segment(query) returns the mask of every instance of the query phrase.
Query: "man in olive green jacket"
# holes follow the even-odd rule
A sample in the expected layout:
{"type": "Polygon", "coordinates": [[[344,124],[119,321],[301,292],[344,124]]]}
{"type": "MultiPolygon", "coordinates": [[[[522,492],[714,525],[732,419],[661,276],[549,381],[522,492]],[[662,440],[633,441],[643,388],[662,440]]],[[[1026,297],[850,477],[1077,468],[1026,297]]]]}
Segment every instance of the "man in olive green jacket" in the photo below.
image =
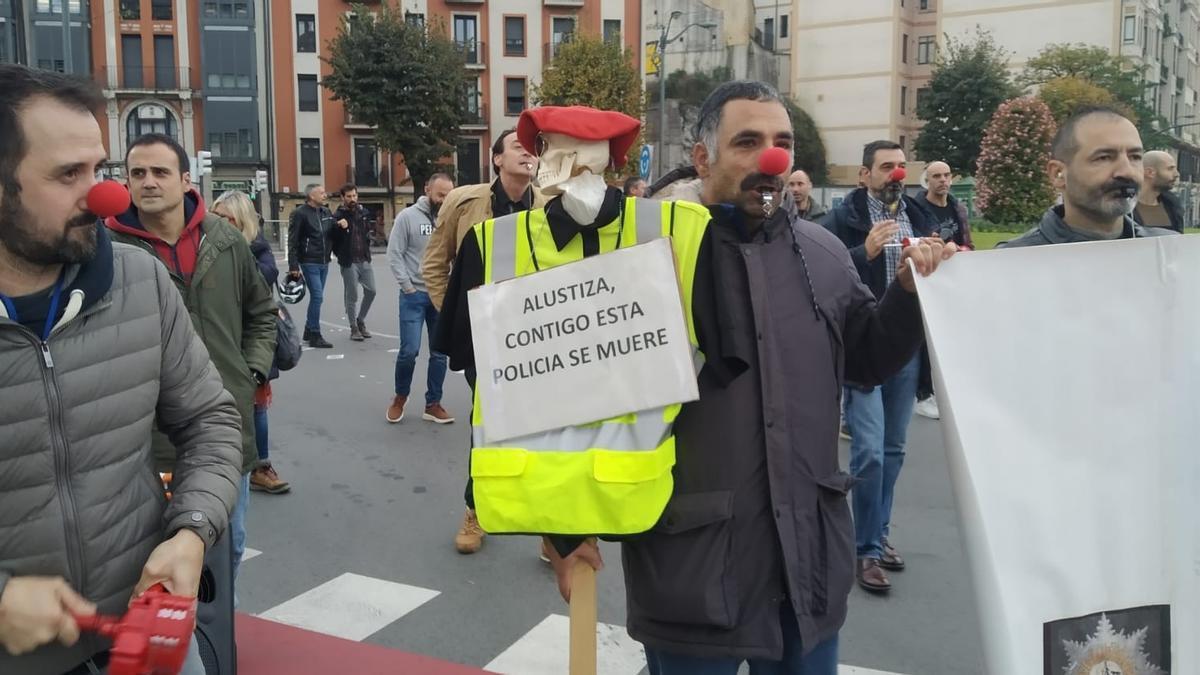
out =
{"type": "MultiPolygon", "coordinates": [[[[248,476],[257,463],[253,418],[254,390],[269,374],[276,343],[276,305],[242,234],[224,219],[206,212],[201,196],[190,187],[188,154],[172,137],[152,134],[134,139],[126,153],[126,171],[133,203],[128,211],[105,221],[117,241],[134,245],[154,254],[164,264],[183,297],[196,329],[227,389],[234,397],[241,417],[243,446],[242,482],[238,502],[230,520],[235,570],[245,546],[245,513],[249,493],[248,476]]],[[[155,437],[155,455],[161,470],[169,470],[174,462],[174,451],[161,433],[155,437]]]]}

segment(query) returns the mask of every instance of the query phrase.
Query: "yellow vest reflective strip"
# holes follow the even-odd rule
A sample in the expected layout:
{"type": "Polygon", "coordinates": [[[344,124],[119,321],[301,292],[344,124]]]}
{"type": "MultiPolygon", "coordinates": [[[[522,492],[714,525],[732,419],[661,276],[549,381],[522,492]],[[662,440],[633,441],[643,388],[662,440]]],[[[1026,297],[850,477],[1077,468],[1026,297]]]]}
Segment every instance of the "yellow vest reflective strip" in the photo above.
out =
{"type": "MultiPolygon", "coordinates": [[[[471,464],[478,518],[485,530],[495,533],[630,534],[648,530],[657,520],[671,493],[675,446],[670,428],[682,407],[678,404],[640,411],[594,423],[558,429],[487,445],[478,386],[472,414],[473,451],[471,464]]],[[[692,278],[699,246],[708,220],[707,210],[692,204],[678,210],[675,203],[630,198],[625,201],[616,227],[606,226],[600,230],[600,250],[604,253],[671,235],[684,292],[687,320],[698,372],[704,361],[696,345],[691,313],[692,278]]],[[[559,252],[542,209],[502,217],[474,226],[484,262],[484,283],[502,281],[583,259],[582,243],[578,236],[559,252]]]]}

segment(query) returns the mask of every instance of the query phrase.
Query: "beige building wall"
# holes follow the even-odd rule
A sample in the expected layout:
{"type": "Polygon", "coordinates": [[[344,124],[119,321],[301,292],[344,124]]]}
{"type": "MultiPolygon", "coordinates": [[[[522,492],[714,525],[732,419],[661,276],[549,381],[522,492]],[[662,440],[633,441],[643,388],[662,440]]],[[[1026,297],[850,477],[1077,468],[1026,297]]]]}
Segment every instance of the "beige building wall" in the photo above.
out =
{"type": "MultiPolygon", "coordinates": [[[[923,123],[916,116],[916,101],[931,74],[927,45],[931,39],[940,49],[948,38],[971,38],[979,27],[990,32],[999,44],[1012,53],[1010,65],[1015,73],[1050,43],[1078,43],[1094,45],[1128,57],[1157,85],[1151,93],[1161,113],[1171,125],[1200,121],[1200,106],[1196,101],[1200,80],[1200,2],[1193,0],[857,0],[852,2],[793,0],[792,92],[817,122],[825,142],[833,181],[853,183],[864,144],[881,137],[903,142],[909,151],[923,123]],[[1173,27],[1174,35],[1162,36],[1164,19],[1173,27]]],[[[1200,140],[1200,126],[1178,130],[1177,135],[1189,144],[1200,140]]]]}

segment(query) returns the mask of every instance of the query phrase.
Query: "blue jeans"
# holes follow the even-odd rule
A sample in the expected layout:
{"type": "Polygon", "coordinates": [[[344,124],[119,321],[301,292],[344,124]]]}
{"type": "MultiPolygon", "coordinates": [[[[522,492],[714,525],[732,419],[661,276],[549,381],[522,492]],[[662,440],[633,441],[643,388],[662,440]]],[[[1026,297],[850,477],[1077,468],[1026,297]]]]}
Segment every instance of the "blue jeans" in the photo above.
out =
{"type": "Polygon", "coordinates": [[[230,526],[233,563],[233,575],[236,589],[236,580],[242,557],[245,551],[246,533],[245,521],[250,497],[249,482],[249,473],[243,473],[240,480],[239,494],[236,506],[230,517],[230,526]]]}
{"type": "MultiPolygon", "coordinates": [[[[438,313],[426,292],[418,291],[411,293],[401,293],[399,305],[400,346],[395,367],[395,395],[400,396],[409,396],[416,359],[420,350],[422,338],[421,332],[424,324],[431,338],[435,332],[438,313]]],[[[444,381],[449,361],[445,355],[431,350],[427,370],[427,381],[425,398],[427,406],[441,402],[444,381]]]]}
{"type": "MultiPolygon", "coordinates": [[[[809,654],[803,654],[798,626],[790,603],[784,602],[781,608],[781,623],[784,646],[782,661],[771,661],[763,659],[749,659],[749,675],[837,675],[838,636],[819,644],[809,654]]],[[[667,653],[650,647],[645,648],[650,675],[736,675],[743,660],[735,658],[705,658],[667,653]]]]}
{"type": "Polygon", "coordinates": [[[267,408],[256,406],[254,408],[254,419],[256,443],[258,458],[261,462],[266,462],[269,458],[268,431],[268,419],[267,408]]]}
{"type": "Polygon", "coordinates": [[[306,284],[309,301],[307,309],[305,332],[320,332],[320,312],[324,297],[324,289],[328,273],[328,264],[310,263],[301,263],[300,267],[306,284]]]}
{"type": "Polygon", "coordinates": [[[881,558],[883,551],[883,540],[888,538],[895,486],[904,461],[907,430],[911,419],[919,375],[920,360],[918,355],[884,383],[867,391],[852,387],[845,389],[845,417],[851,434],[850,471],[858,481],[853,487],[852,500],[858,558],[881,558]]]}

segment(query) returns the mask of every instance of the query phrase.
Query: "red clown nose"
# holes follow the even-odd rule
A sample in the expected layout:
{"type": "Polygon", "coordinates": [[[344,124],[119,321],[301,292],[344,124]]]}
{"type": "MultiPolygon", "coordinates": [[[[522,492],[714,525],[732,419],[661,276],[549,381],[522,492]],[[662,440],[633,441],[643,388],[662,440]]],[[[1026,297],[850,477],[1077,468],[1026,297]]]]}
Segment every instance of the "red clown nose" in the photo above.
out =
{"type": "Polygon", "coordinates": [[[759,171],[764,174],[772,176],[777,176],[786,172],[792,163],[792,157],[787,151],[779,147],[771,147],[762,152],[759,158],[758,165],[759,171]]]}
{"type": "Polygon", "coordinates": [[[903,182],[906,178],[906,171],[903,167],[898,167],[893,169],[889,175],[889,182],[903,182]]]}
{"type": "Polygon", "coordinates": [[[130,207],[131,199],[128,190],[122,185],[112,180],[105,180],[98,183],[91,188],[87,196],[87,208],[94,214],[102,219],[118,215],[124,212],[130,207]]]}

